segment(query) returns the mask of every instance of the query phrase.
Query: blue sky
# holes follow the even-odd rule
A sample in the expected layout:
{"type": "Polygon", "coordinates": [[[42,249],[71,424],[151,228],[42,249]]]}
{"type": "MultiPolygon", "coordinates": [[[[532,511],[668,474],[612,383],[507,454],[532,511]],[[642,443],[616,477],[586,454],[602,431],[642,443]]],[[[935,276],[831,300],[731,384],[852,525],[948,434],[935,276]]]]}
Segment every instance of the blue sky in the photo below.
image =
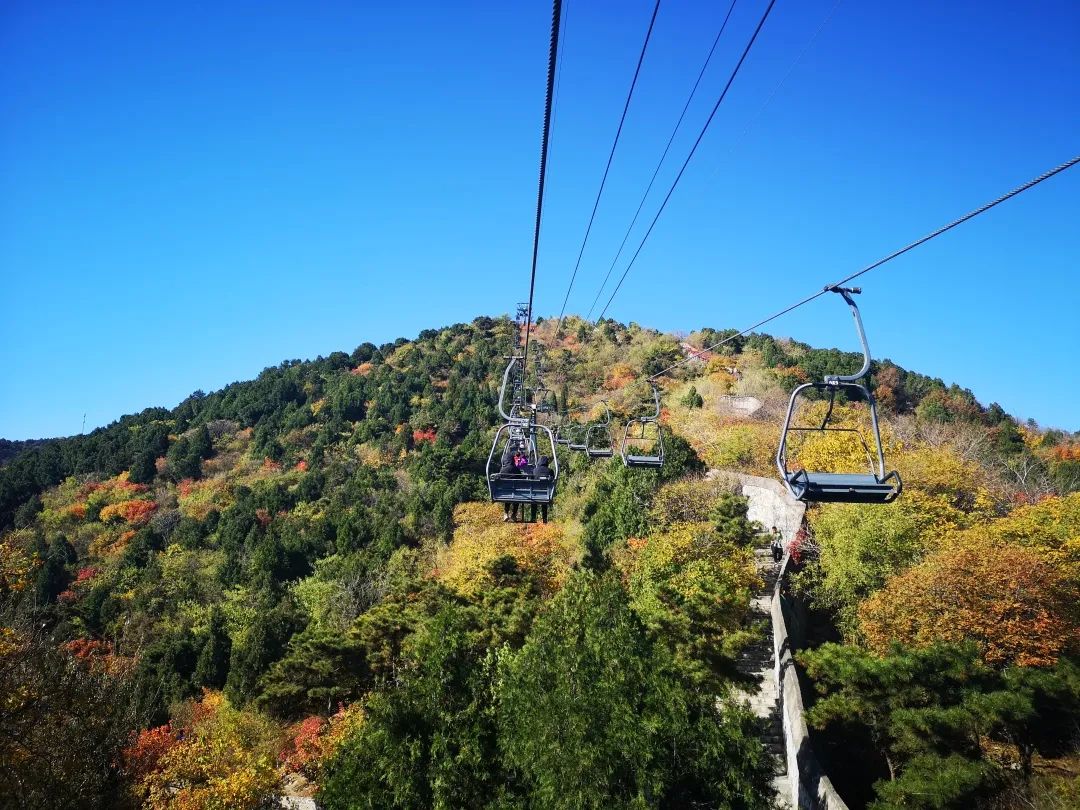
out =
{"type": "MultiPolygon", "coordinates": [[[[195,389],[211,390],[289,358],[307,358],[511,309],[527,292],[550,9],[548,3],[69,3],[13,0],[0,8],[0,260],[5,304],[0,326],[0,437],[68,435],[151,405],[172,406],[195,389]]],[[[1080,6],[1070,0],[949,3],[780,0],[609,315],[667,330],[744,326],[899,247],[1080,152],[1080,6]],[[791,67],[826,18],[804,57],[791,67]]],[[[1080,174],[1077,167],[865,278],[862,304],[874,354],[972,389],[980,399],[1044,424],[1080,430],[1076,352],[1080,337],[1080,174]]],[[[648,0],[568,0],[536,300],[537,315],[558,314],[653,5],[648,0]]],[[[589,308],[726,9],[726,4],[671,0],[663,4],[569,309],[583,314],[589,308]]],[[[741,0],[658,185],[666,190],[766,3],[741,0]]],[[[849,319],[839,303],[824,297],[769,328],[815,345],[855,348],[849,319]]]]}

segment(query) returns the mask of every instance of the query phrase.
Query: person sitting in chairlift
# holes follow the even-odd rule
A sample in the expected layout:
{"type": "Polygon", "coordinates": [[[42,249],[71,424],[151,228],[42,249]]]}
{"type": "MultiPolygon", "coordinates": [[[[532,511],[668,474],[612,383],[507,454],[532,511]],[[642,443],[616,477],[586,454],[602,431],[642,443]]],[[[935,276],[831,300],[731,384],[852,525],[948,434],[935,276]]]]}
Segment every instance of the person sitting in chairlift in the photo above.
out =
{"type": "MultiPolygon", "coordinates": [[[[499,471],[500,475],[507,476],[515,475],[518,472],[515,463],[516,454],[512,452],[508,453],[504,452],[503,461],[499,471]]],[[[516,522],[519,504],[506,502],[504,504],[504,522],[508,522],[513,518],[516,522]]]]}
{"type": "MultiPolygon", "coordinates": [[[[540,480],[549,480],[554,476],[549,466],[551,460],[546,456],[540,456],[536,465],[533,471],[533,476],[540,480]]],[[[549,503],[544,502],[539,504],[541,511],[542,522],[547,524],[549,503]]],[[[531,521],[536,523],[537,509],[537,503],[533,502],[531,512],[531,521]]]]}

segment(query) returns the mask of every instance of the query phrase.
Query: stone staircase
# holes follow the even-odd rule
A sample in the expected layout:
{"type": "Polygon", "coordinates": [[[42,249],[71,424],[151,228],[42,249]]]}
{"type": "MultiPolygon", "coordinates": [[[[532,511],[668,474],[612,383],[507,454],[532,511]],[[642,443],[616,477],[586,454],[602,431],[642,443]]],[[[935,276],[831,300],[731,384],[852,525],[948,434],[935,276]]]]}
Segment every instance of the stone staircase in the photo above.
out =
{"type": "Polygon", "coordinates": [[[773,560],[769,549],[765,547],[754,550],[756,567],[764,582],[763,588],[755,594],[751,604],[751,623],[765,627],[763,635],[739,654],[737,668],[740,673],[757,682],[757,688],[741,691],[740,696],[759,720],[762,740],[774,758],[774,785],[781,807],[789,807],[785,797],[790,796],[779,691],[775,673],[775,658],[771,620],[770,605],[780,567],[773,560]]]}

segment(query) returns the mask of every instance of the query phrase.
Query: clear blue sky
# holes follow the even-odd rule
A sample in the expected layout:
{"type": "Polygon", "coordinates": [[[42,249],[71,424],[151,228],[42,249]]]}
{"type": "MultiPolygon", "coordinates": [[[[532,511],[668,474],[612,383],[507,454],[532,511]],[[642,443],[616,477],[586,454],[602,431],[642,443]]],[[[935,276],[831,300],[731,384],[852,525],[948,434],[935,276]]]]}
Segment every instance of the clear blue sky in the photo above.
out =
{"type": "MultiPolygon", "coordinates": [[[[0,10],[0,270],[4,294],[0,333],[0,437],[19,438],[71,434],[151,405],[172,406],[192,391],[252,378],[265,366],[509,311],[526,296],[550,10],[549,3],[82,3],[10,0],[0,10]]],[[[1080,7],[1072,0],[895,3],[844,0],[763,112],[760,107],[833,7],[834,0],[781,0],[609,315],[666,330],[745,326],[1080,152],[1080,7]]],[[[1080,171],[1076,168],[864,279],[863,306],[874,354],[966,387],[1023,418],[1079,430],[1080,171]]],[[[536,314],[558,314],[651,10],[650,0],[568,0],[536,302],[536,314]]],[[[569,311],[587,311],[726,8],[726,3],[665,1],[569,311]]],[[[680,162],[761,12],[765,0],[741,0],[676,149],[680,162]]],[[[769,328],[816,345],[854,347],[850,321],[836,300],[822,299],[769,328]]]]}

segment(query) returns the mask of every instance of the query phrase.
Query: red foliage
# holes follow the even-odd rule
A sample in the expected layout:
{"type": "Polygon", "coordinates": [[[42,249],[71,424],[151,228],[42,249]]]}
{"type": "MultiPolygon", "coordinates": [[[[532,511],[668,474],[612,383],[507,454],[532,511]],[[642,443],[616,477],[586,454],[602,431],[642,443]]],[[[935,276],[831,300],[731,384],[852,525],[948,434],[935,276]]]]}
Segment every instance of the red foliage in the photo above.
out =
{"type": "Polygon", "coordinates": [[[180,497],[188,497],[193,491],[195,484],[194,479],[186,478],[177,483],[180,497]]]}
{"type": "Polygon", "coordinates": [[[102,484],[98,483],[87,483],[82,486],[79,491],[79,496],[84,499],[94,492],[102,488],[102,484]]]}
{"type": "Polygon", "coordinates": [[[73,657],[81,661],[87,661],[91,659],[111,655],[113,651],[112,643],[93,639],[77,638],[62,645],[61,649],[73,657]]]}
{"type": "Polygon", "coordinates": [[[436,439],[436,432],[434,428],[430,428],[426,430],[414,430],[412,435],[414,443],[418,443],[426,441],[434,443],[436,439]]]}
{"type": "Polygon", "coordinates": [[[788,552],[793,562],[797,564],[802,562],[805,553],[808,536],[805,528],[800,528],[793,539],[788,545],[788,552]]]}
{"type": "Polygon", "coordinates": [[[64,604],[72,604],[79,598],[79,594],[71,589],[66,589],[57,596],[58,601],[64,604]]]}
{"type": "Polygon", "coordinates": [[[149,488],[147,485],[143,484],[134,483],[127,481],[119,481],[116,487],[131,494],[141,494],[147,492],[149,488]]]}
{"type": "Polygon", "coordinates": [[[311,716],[297,724],[290,730],[290,738],[280,755],[281,764],[287,769],[293,771],[301,770],[322,753],[319,737],[328,722],[319,716],[311,716]]]}
{"type": "Polygon", "coordinates": [[[268,472],[280,472],[283,466],[279,463],[274,461],[269,457],[265,457],[262,466],[262,470],[268,472]]]}
{"type": "Polygon", "coordinates": [[[68,507],[66,511],[68,515],[78,520],[82,520],[86,518],[87,506],[85,503],[75,503],[68,507]]]}
{"type": "Polygon", "coordinates": [[[162,758],[180,742],[177,735],[169,724],[155,728],[144,730],[133,736],[132,743],[121,752],[125,769],[136,781],[157,770],[162,758]]]}
{"type": "Polygon", "coordinates": [[[158,507],[157,503],[153,501],[141,500],[133,500],[125,503],[121,513],[125,520],[134,525],[143,525],[149,522],[149,521],[158,507]]]}
{"type": "Polygon", "coordinates": [[[261,507],[256,510],[256,517],[261,527],[265,529],[271,521],[271,516],[266,508],[261,507]]]}
{"type": "Polygon", "coordinates": [[[295,466],[296,471],[304,472],[308,470],[308,464],[306,460],[301,459],[295,466]]]}
{"type": "Polygon", "coordinates": [[[75,584],[82,584],[94,578],[100,571],[100,568],[89,566],[79,570],[76,576],[75,584]]]}

